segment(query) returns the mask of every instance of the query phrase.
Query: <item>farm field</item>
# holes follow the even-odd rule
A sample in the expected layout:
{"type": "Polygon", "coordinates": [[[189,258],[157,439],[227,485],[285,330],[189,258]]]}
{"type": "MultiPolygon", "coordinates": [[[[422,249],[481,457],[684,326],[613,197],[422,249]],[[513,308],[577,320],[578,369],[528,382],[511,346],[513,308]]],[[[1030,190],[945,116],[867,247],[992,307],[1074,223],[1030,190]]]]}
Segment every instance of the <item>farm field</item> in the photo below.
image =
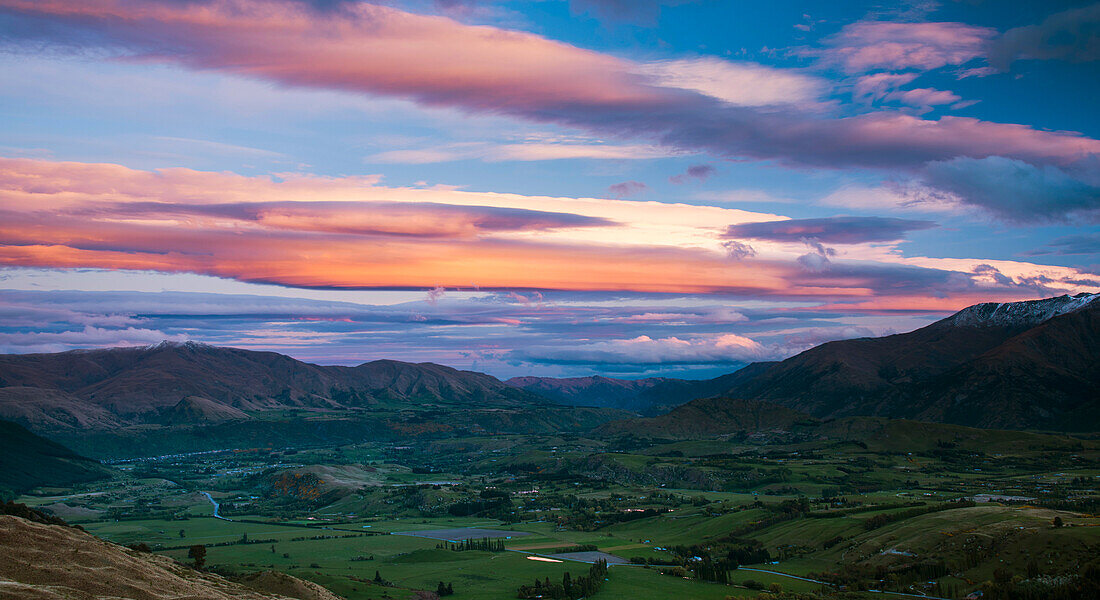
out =
{"type": "Polygon", "coordinates": [[[585,576],[594,560],[605,557],[611,565],[594,598],[746,598],[825,591],[857,597],[883,597],[879,590],[915,597],[960,598],[1006,573],[1024,574],[1044,569],[1052,576],[1064,576],[1095,558],[1100,547],[1100,519],[1095,517],[1098,446],[1088,440],[1056,453],[1049,439],[1040,449],[1001,449],[999,432],[991,437],[998,453],[986,453],[937,440],[849,443],[778,440],[753,443],[707,442],[600,444],[579,436],[495,436],[402,445],[381,444],[226,452],[119,462],[113,479],[66,488],[40,488],[18,500],[67,518],[98,537],[124,545],[141,546],[189,565],[194,545],[205,547],[205,569],[231,577],[262,571],[278,571],[316,582],[349,599],[416,598],[450,588],[454,598],[507,599],[535,586],[585,576]],[[980,495],[1020,500],[973,502],[980,495]]]}

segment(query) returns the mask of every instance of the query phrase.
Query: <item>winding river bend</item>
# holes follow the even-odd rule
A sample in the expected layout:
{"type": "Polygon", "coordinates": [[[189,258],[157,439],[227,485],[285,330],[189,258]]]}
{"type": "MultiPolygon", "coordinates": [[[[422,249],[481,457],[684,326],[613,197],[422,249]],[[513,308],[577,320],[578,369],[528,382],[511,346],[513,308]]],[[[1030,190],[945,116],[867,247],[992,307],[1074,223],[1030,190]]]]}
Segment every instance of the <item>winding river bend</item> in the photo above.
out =
{"type": "Polygon", "coordinates": [[[220,508],[220,504],[212,498],[212,496],[207,492],[201,492],[211,503],[213,506],[213,517],[219,519],[227,521],[231,521],[233,520],[221,516],[219,513],[220,508]]]}

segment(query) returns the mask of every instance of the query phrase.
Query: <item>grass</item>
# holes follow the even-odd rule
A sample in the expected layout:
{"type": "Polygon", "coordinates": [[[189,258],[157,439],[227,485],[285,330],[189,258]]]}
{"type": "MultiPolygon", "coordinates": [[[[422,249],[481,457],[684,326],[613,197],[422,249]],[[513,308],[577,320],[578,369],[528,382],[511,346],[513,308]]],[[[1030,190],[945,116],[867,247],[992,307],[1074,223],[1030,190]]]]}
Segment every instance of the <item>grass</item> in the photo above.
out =
{"type": "MultiPolygon", "coordinates": [[[[315,448],[292,452],[226,453],[132,467],[115,481],[40,491],[23,499],[42,506],[60,502],[86,510],[82,524],[93,534],[117,542],[165,546],[208,545],[208,563],[240,572],[272,569],[313,580],[352,600],[412,599],[413,589],[434,590],[440,580],[454,585],[456,598],[511,599],[521,584],[587,573],[586,564],[535,562],[526,556],[584,543],[625,558],[671,558],[671,553],[653,548],[704,543],[736,532],[746,541],[758,541],[781,561],[761,568],[802,576],[854,563],[871,567],[924,559],[954,564],[976,548],[996,548],[962,574],[973,581],[988,580],[997,565],[1022,574],[1031,559],[1062,573],[1094,556],[1100,534],[1095,518],[1041,509],[987,505],[917,516],[867,531],[865,519],[904,508],[883,508],[832,518],[799,518],[756,530],[752,524],[773,513],[768,506],[828,489],[865,506],[916,501],[935,503],[980,492],[1042,496],[1042,488],[1080,495],[1085,485],[1072,478],[1098,474],[1095,443],[1014,432],[992,432],[863,421],[849,439],[866,439],[869,450],[850,442],[802,442],[782,447],[714,441],[687,441],[600,456],[609,471],[590,478],[588,462],[601,445],[589,440],[531,436],[491,436],[437,440],[396,452],[386,444],[315,448]],[[275,465],[280,469],[315,472],[337,499],[323,507],[289,503],[259,488],[263,482],[249,476],[275,465]],[[490,528],[531,533],[505,542],[511,552],[456,552],[438,548],[435,540],[384,533],[453,528],[490,528]],[[405,515],[446,514],[449,503],[469,500],[487,488],[511,492],[515,512],[489,513],[510,520],[517,515],[531,520],[515,523],[480,517],[411,517],[405,515]],[[671,506],[672,512],[586,531],[561,529],[560,522],[588,528],[627,508],[671,506]],[[243,518],[266,522],[230,522],[210,518],[212,507],[197,489],[256,513],[243,518]],[[176,507],[192,517],[184,521],[149,518],[115,520],[111,517],[139,506],[176,507]],[[406,485],[422,481],[459,481],[462,485],[421,488],[417,504],[404,504],[406,485]],[[705,474],[701,479],[653,478],[678,470],[705,474]],[[275,542],[215,546],[211,544],[239,541],[243,535],[275,542]],[[753,486],[749,472],[769,474],[768,483],[753,486]],[[372,584],[376,570],[395,587],[372,584]],[[1054,530],[1050,520],[1060,515],[1068,526],[1054,530]],[[894,549],[915,554],[913,558],[882,552],[894,549]],[[351,538],[296,539],[369,533],[351,538]],[[693,483],[722,490],[708,489],[681,489],[693,483]],[[578,510],[571,496],[590,501],[578,510]],[[827,549],[824,544],[839,537],[843,540],[827,549]],[[576,478],[554,478],[575,471],[576,478]],[[519,506],[538,506],[538,513],[519,506]]],[[[657,568],[617,565],[594,600],[755,597],[757,591],[660,575],[657,568]]],[[[819,586],[778,575],[738,570],[732,579],[776,583],[791,591],[812,591],[819,586]]],[[[160,552],[186,562],[187,549],[160,552]]]]}
{"type": "MultiPolygon", "coordinates": [[[[95,524],[93,534],[124,543],[146,541],[211,543],[237,540],[245,532],[253,539],[275,537],[274,553],[269,543],[208,547],[207,560],[210,567],[226,567],[238,571],[274,569],[320,583],[351,600],[410,597],[407,589],[434,589],[439,580],[455,585],[455,598],[511,599],[520,585],[548,577],[555,582],[568,570],[574,577],[586,573],[589,566],[580,562],[547,563],[528,560],[525,552],[496,553],[476,551],[458,552],[436,548],[436,540],[406,536],[386,535],[315,540],[292,540],[313,535],[342,535],[338,532],[222,521],[210,518],[185,521],[153,520],[95,524]],[[385,587],[370,583],[376,571],[398,587],[385,587]],[[187,532],[187,538],[172,537],[182,525],[187,532]],[[373,560],[351,560],[357,557],[373,557],[373,560]]],[[[636,598],[640,600],[676,597],[708,599],[755,596],[751,590],[659,575],[656,569],[622,565],[611,570],[608,583],[596,598],[636,598]]],[[[534,542],[594,543],[626,557],[653,552],[649,546],[600,533],[554,532],[549,524],[537,523],[510,527],[531,531],[534,535],[513,541],[516,545],[534,542]]],[[[404,521],[375,522],[381,531],[463,525],[485,525],[484,520],[458,519],[437,519],[416,523],[404,521]]],[[[810,590],[815,586],[769,574],[741,572],[734,580],[753,579],[766,583],[777,582],[792,590],[810,590]]],[[[161,552],[182,562],[188,562],[186,549],[161,552]]]]}

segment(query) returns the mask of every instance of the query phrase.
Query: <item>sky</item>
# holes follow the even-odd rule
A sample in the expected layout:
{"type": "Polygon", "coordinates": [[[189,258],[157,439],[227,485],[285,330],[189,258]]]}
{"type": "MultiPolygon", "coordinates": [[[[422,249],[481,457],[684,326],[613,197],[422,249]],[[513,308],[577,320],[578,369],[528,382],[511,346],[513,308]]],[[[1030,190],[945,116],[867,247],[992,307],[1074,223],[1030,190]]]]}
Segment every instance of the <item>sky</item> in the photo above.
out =
{"type": "Polygon", "coordinates": [[[499,376],[714,377],[755,361],[782,359],[826,341],[911,331],[977,302],[1008,302],[1100,290],[1100,3],[967,0],[896,2],[745,2],[705,0],[0,0],[0,353],[23,353],[189,341],[279,352],[320,364],[354,364],[382,358],[444,364],[499,376]]]}

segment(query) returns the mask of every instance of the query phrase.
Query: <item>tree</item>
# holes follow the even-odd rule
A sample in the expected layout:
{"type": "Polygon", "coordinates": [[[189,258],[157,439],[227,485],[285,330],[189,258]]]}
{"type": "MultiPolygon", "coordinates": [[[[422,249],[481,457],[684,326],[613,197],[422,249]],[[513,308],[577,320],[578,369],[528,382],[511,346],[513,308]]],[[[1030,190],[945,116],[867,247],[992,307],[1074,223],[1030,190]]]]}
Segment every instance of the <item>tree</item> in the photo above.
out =
{"type": "Polygon", "coordinates": [[[380,571],[376,570],[376,573],[374,578],[374,582],[380,584],[384,582],[384,581],[380,574],[380,571]]]}
{"type": "Polygon", "coordinates": [[[194,567],[201,570],[204,566],[207,552],[205,545],[194,545],[189,548],[188,558],[194,559],[194,567]]]}
{"type": "Polygon", "coordinates": [[[1061,517],[1060,516],[1056,516],[1053,520],[1053,527],[1058,528],[1059,528],[1063,527],[1064,523],[1061,517]]]}
{"type": "Polygon", "coordinates": [[[180,529],[178,533],[180,539],[185,537],[185,531],[184,529],[180,529]]]}
{"type": "Polygon", "coordinates": [[[447,595],[446,590],[446,586],[443,581],[439,581],[437,587],[436,594],[441,597],[442,597],[447,595]]]}

